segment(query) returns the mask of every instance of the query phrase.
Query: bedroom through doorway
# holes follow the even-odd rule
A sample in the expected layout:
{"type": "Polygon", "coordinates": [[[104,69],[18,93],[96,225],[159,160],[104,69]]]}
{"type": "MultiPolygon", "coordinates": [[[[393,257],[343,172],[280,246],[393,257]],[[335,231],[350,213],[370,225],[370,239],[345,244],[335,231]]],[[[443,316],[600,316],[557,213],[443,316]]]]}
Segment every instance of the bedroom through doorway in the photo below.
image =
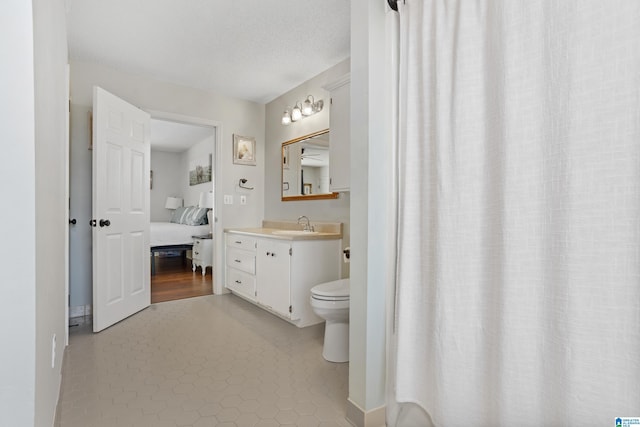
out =
{"type": "Polygon", "coordinates": [[[212,231],[215,179],[216,128],[214,127],[157,118],[152,113],[151,128],[150,233],[151,261],[151,303],[155,303],[213,294],[213,259],[214,237],[212,231]]]}

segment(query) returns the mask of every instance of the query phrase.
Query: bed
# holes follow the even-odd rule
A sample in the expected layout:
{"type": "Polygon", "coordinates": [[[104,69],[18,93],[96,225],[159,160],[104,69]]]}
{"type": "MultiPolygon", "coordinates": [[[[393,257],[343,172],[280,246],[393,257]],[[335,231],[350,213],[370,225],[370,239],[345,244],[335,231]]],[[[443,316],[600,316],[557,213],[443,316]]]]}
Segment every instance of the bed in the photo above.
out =
{"type": "Polygon", "coordinates": [[[151,275],[155,274],[155,254],[159,252],[178,251],[183,252],[184,257],[186,255],[186,251],[191,250],[193,245],[193,236],[210,234],[210,227],[206,218],[207,208],[188,207],[176,209],[172,217],[170,222],[151,222],[150,227],[150,239],[151,275]]]}

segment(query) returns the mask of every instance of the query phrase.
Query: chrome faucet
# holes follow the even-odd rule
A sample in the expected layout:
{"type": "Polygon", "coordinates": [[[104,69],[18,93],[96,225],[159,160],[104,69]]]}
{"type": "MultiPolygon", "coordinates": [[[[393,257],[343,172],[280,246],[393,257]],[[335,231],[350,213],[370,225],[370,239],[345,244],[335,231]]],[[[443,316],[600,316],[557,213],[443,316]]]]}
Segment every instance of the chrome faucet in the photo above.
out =
{"type": "Polygon", "coordinates": [[[298,218],[297,223],[300,224],[301,220],[304,219],[306,220],[306,224],[304,226],[303,231],[309,232],[313,232],[314,230],[314,226],[311,225],[308,217],[303,215],[298,218]]]}

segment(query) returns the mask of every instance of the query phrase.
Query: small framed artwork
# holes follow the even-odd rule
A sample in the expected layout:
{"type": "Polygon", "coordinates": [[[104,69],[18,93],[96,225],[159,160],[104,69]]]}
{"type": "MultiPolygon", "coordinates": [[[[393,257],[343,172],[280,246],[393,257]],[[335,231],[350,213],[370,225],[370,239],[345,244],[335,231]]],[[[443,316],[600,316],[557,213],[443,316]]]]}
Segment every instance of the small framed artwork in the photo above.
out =
{"type": "Polygon", "coordinates": [[[251,137],[246,137],[234,134],[233,137],[233,163],[236,164],[247,165],[251,165],[256,166],[256,161],[255,155],[256,145],[255,138],[251,137]]]}
{"type": "Polygon", "coordinates": [[[212,178],[212,154],[208,154],[208,159],[194,160],[190,161],[189,166],[189,185],[192,186],[205,183],[207,182],[211,182],[212,178]]]}

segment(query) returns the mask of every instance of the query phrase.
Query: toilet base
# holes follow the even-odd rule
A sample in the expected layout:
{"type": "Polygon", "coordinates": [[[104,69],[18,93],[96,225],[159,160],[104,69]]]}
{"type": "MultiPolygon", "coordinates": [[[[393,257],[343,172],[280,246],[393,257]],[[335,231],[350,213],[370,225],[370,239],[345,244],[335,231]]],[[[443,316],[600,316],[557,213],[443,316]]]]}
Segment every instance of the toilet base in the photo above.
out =
{"type": "Polygon", "coordinates": [[[325,325],[325,330],[323,350],[322,355],[326,361],[340,363],[349,361],[349,323],[341,322],[335,322],[327,321],[325,325]]]}

